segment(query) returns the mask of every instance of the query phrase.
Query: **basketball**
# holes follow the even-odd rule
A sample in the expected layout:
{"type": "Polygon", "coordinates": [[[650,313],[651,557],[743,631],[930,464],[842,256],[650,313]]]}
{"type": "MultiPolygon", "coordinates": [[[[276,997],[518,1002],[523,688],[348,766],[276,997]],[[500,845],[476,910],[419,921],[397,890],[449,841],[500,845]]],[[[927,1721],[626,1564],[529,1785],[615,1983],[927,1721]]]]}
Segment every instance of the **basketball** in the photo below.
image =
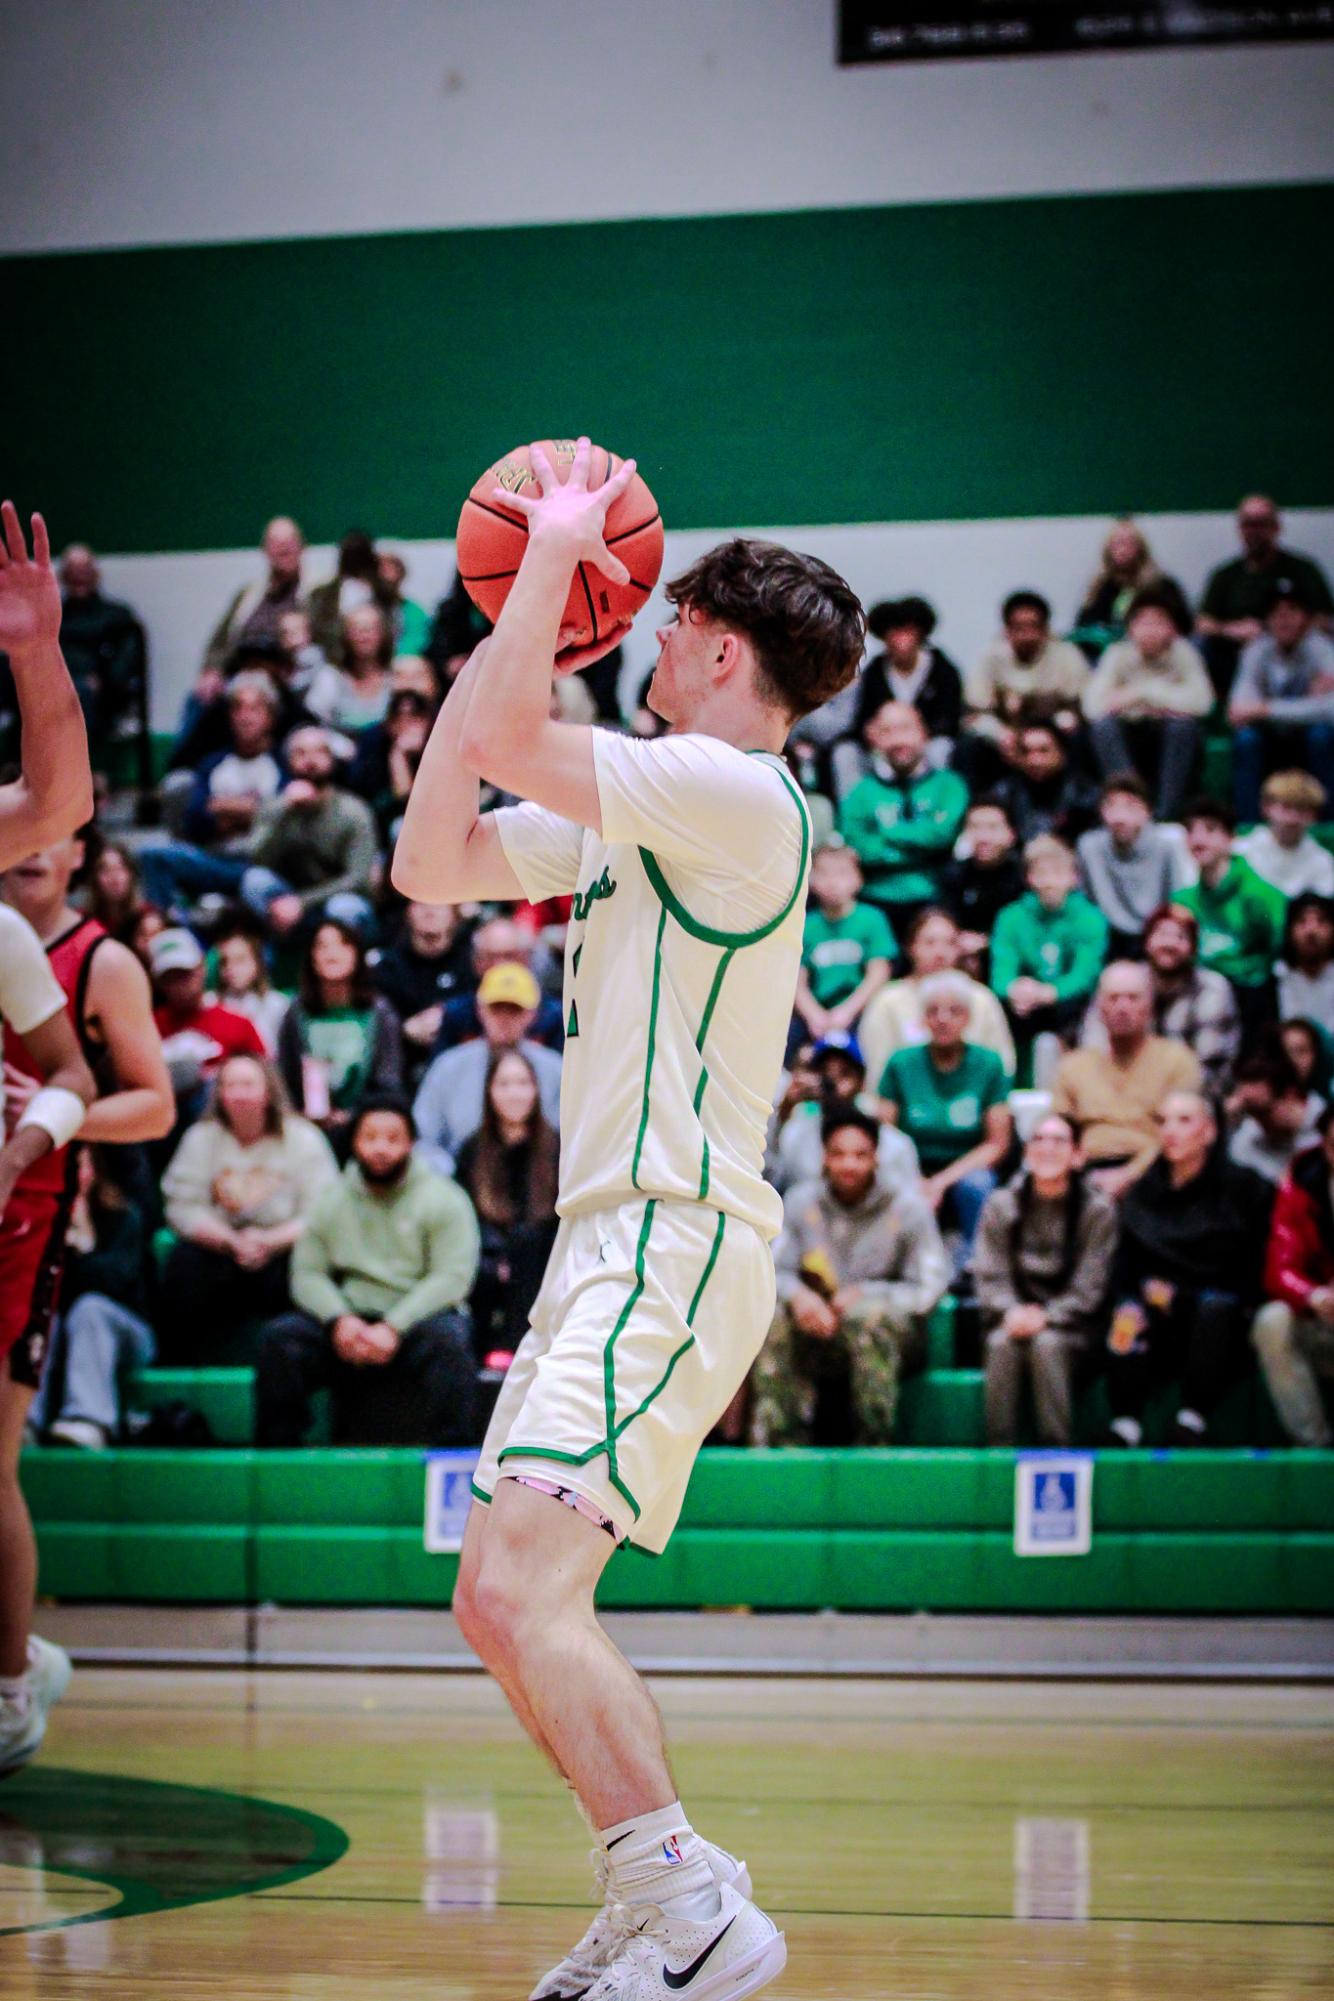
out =
{"type": "MultiPolygon", "coordinates": [[[[639,473],[609,509],[604,540],[630,571],[629,583],[614,583],[589,563],[579,563],[562,618],[562,650],[579,649],[603,642],[616,627],[627,625],[651,594],[662,568],[664,540],[662,520],[655,498],[639,473]]],[[[462,507],[457,532],[457,558],[460,578],[474,603],[494,624],[506,599],[523,556],[527,538],[527,523],[521,511],[508,512],[492,496],[497,485],[516,494],[529,487],[538,490],[528,445],[511,450],[477,479],[462,507]]],[[[594,445],[589,477],[590,490],[603,486],[622,464],[620,456],[594,445]]],[[[542,446],[562,482],[568,478],[575,454],[575,440],[542,440],[542,446]]]]}

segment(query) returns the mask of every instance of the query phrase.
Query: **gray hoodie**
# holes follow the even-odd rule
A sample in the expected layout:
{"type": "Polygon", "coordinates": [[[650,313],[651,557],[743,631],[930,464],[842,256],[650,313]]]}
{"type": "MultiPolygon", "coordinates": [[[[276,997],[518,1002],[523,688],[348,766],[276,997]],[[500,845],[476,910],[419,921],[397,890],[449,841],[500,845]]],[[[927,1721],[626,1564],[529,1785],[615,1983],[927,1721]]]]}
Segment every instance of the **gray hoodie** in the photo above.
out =
{"type": "Polygon", "coordinates": [[[878,1174],[864,1200],[850,1209],[834,1198],[823,1179],[799,1183],[784,1197],[784,1225],[774,1251],[779,1299],[788,1302],[802,1282],[802,1260],[821,1252],[833,1268],[840,1286],[857,1285],[868,1302],[880,1301],[898,1316],[925,1318],[942,1298],[950,1282],[950,1264],[933,1212],[916,1190],[887,1188],[878,1174]]]}

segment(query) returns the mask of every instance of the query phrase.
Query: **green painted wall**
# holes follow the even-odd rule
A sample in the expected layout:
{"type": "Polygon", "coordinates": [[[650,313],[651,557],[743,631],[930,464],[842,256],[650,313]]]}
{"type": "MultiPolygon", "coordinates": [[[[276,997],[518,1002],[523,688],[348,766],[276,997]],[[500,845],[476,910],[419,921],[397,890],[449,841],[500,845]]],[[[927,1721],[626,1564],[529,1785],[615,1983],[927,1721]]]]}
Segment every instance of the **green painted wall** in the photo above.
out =
{"type": "Polygon", "coordinates": [[[111,552],[246,546],[268,512],[292,506],[313,539],[333,538],[353,522],[406,537],[450,535],[466,488],[489,459],[519,439],[585,428],[618,450],[636,452],[674,528],[1224,508],[1248,485],[1274,487],[1291,506],[1334,501],[1334,400],[1329,396],[1328,319],[1318,296],[1319,247],[1334,238],[1334,184],[1291,188],[1027,200],[43,256],[0,260],[0,291],[7,297],[0,483],[24,505],[44,505],[58,541],[75,532],[111,552]]]}

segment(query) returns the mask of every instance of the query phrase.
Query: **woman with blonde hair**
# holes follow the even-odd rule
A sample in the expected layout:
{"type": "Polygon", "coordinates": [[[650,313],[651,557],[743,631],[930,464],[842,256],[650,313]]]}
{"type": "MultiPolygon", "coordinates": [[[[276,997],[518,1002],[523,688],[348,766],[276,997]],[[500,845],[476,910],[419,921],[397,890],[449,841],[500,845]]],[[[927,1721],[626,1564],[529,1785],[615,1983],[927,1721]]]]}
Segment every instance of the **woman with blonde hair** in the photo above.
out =
{"type": "Polygon", "coordinates": [[[1076,630],[1070,635],[1094,661],[1109,644],[1125,635],[1129,607],[1139,592],[1149,587],[1171,602],[1172,617],[1183,636],[1191,631],[1190,609],[1178,581],[1161,570],[1140,527],[1128,516],[1115,522],[1105,538],[1098,569],[1091,581],[1076,618],[1076,630]]]}

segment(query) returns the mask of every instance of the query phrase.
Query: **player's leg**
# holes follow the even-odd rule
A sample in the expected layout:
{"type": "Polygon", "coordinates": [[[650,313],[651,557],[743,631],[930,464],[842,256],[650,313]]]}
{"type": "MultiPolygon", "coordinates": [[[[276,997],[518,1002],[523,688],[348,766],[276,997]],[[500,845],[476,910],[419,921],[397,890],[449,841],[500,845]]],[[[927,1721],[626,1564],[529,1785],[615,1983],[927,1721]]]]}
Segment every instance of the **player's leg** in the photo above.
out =
{"type": "Polygon", "coordinates": [[[12,1380],[6,1356],[0,1359],[0,1683],[14,1683],[26,1673],[29,1632],[36,1592],[37,1552],[30,1516],[20,1483],[19,1465],[24,1429],[35,1391],[12,1380]]]}
{"type": "Polygon", "coordinates": [[[476,1589],[486,1544],[491,1511],[490,1506],[474,1505],[468,1516],[451,1608],[462,1633],[503,1691],[519,1723],[563,1780],[570,1782],[519,1683],[508,1671],[503,1653],[493,1645],[490,1633],[477,1608],[476,1589]]]}

